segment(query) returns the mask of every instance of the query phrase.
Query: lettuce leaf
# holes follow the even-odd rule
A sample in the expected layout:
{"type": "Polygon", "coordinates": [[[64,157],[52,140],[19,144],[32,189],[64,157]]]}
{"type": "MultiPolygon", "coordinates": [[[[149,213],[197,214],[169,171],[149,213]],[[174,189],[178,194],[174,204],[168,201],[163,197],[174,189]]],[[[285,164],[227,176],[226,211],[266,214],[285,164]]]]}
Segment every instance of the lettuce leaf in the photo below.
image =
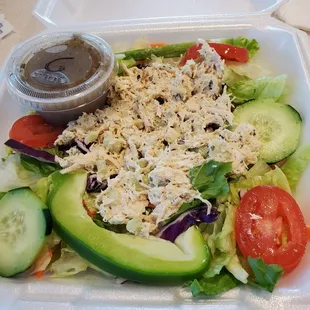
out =
{"type": "Polygon", "coordinates": [[[204,278],[211,278],[215,276],[216,275],[220,274],[221,271],[224,267],[226,265],[230,262],[231,258],[231,257],[230,253],[220,253],[220,254],[212,259],[210,264],[207,270],[203,275],[204,278]]]}
{"type": "Polygon", "coordinates": [[[300,146],[293,155],[291,155],[287,161],[281,168],[283,172],[287,178],[289,184],[292,190],[295,190],[297,184],[301,176],[308,166],[310,162],[310,144],[300,146]]]}
{"type": "Polygon", "coordinates": [[[74,275],[81,272],[86,271],[86,270],[90,265],[88,262],[83,259],[75,252],[70,248],[70,247],[66,246],[61,249],[61,254],[60,258],[53,263],[50,268],[50,269],[53,273],[53,277],[65,277],[74,275]]]}
{"type": "Polygon", "coordinates": [[[232,171],[232,163],[225,163],[217,162],[212,160],[208,162],[190,169],[190,179],[192,186],[200,192],[203,199],[216,198],[220,196],[226,196],[229,192],[229,186],[227,180],[226,175],[232,171]]]}
{"type": "Polygon", "coordinates": [[[254,258],[248,257],[248,262],[252,269],[255,277],[255,286],[258,286],[269,291],[269,292],[273,292],[275,286],[277,282],[281,277],[283,275],[284,271],[280,266],[275,264],[271,264],[269,265],[265,263],[263,259],[258,258],[254,258]]]}
{"type": "Polygon", "coordinates": [[[231,87],[237,83],[238,82],[243,82],[250,81],[251,79],[234,71],[231,67],[232,66],[225,65],[224,70],[223,80],[225,84],[229,87],[231,87]]]}
{"type": "Polygon", "coordinates": [[[257,99],[274,99],[272,100],[277,101],[282,97],[286,90],[286,83],[287,75],[281,75],[277,77],[267,77],[254,80],[246,80],[238,81],[233,85],[229,87],[229,91],[234,97],[233,101],[237,103],[241,103],[252,100],[257,99]]]}
{"type": "Polygon", "coordinates": [[[225,266],[228,271],[238,280],[241,282],[246,284],[248,281],[248,277],[249,275],[242,266],[236,253],[230,259],[228,263],[225,266]]]}
{"type": "Polygon", "coordinates": [[[36,173],[31,172],[27,170],[21,165],[20,158],[19,154],[10,154],[4,162],[0,162],[0,176],[1,174],[0,183],[0,192],[6,192],[10,190],[22,187],[30,187],[34,185],[41,177],[36,173]]]}
{"type": "MultiPolygon", "coordinates": [[[[253,80],[261,78],[270,76],[271,72],[250,60],[246,63],[242,63],[234,62],[225,63],[225,69],[226,69],[227,66],[231,71],[244,79],[253,79],[253,80]]],[[[224,77],[225,75],[225,70],[224,71],[224,77]]]]}
{"type": "Polygon", "coordinates": [[[5,196],[6,192],[0,192],[0,200],[5,196]]]}
{"type": "Polygon", "coordinates": [[[236,243],[234,235],[234,226],[236,210],[236,207],[230,204],[229,204],[227,208],[226,209],[226,217],[221,230],[216,236],[215,242],[216,248],[222,252],[231,253],[235,254],[234,253],[236,248],[236,243]]]}
{"type": "Polygon", "coordinates": [[[60,169],[60,166],[56,164],[49,163],[40,161],[32,157],[31,157],[21,154],[20,157],[20,161],[22,166],[27,170],[36,173],[41,176],[45,177],[56,171],[60,169]]]}
{"type": "Polygon", "coordinates": [[[50,183],[47,177],[43,178],[41,178],[35,185],[31,187],[32,191],[37,195],[44,204],[46,204],[47,200],[47,199],[49,188],[50,183]]]}
{"type": "Polygon", "coordinates": [[[261,176],[268,172],[272,170],[270,166],[264,161],[262,160],[258,160],[260,161],[256,162],[254,166],[253,166],[247,171],[246,176],[247,179],[253,178],[257,176],[261,176]]]}
{"type": "Polygon", "coordinates": [[[238,191],[248,189],[250,189],[256,186],[263,185],[270,185],[277,186],[281,188],[289,193],[291,193],[291,191],[290,186],[286,177],[282,170],[277,166],[275,166],[274,170],[270,169],[271,170],[267,172],[262,175],[258,175],[251,177],[246,178],[248,179],[243,179],[233,184],[231,184],[231,187],[235,187],[238,191]]]}
{"type": "Polygon", "coordinates": [[[226,39],[220,42],[224,43],[239,47],[242,47],[247,49],[249,53],[249,57],[253,57],[260,48],[258,42],[254,39],[249,39],[245,37],[239,36],[240,37],[226,39]]]}
{"type": "Polygon", "coordinates": [[[230,290],[238,286],[239,282],[234,276],[227,271],[228,270],[223,269],[220,274],[217,275],[211,278],[204,278],[196,279],[193,281],[189,283],[193,297],[197,296],[201,294],[208,296],[213,296],[230,290]]]}
{"type": "Polygon", "coordinates": [[[212,261],[202,277],[208,278],[213,277],[221,272],[224,267],[237,279],[243,283],[247,283],[248,274],[242,266],[236,253],[236,242],[234,232],[234,228],[236,207],[229,203],[224,206],[222,205],[218,208],[221,214],[218,220],[212,225],[213,230],[210,234],[210,227],[206,227],[202,232],[212,255],[212,261]]]}

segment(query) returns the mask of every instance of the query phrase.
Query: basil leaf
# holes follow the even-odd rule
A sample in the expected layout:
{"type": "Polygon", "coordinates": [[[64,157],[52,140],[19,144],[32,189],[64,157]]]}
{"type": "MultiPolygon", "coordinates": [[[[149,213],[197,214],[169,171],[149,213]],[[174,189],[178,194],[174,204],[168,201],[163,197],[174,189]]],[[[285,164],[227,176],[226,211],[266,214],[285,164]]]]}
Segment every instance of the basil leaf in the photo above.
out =
{"type": "Polygon", "coordinates": [[[281,277],[283,275],[284,271],[282,267],[276,264],[271,264],[269,265],[265,263],[263,259],[259,258],[254,258],[248,257],[248,262],[250,265],[255,276],[255,284],[266,290],[272,293],[277,282],[281,277]]]}
{"type": "Polygon", "coordinates": [[[220,196],[226,196],[229,192],[229,185],[227,181],[226,175],[232,171],[232,163],[227,163],[217,162],[212,160],[195,168],[190,169],[190,179],[192,186],[200,192],[203,199],[216,198],[220,196]]]}
{"type": "Polygon", "coordinates": [[[234,288],[239,285],[239,281],[231,274],[225,269],[223,269],[219,275],[215,275],[214,277],[210,278],[204,278],[196,279],[193,281],[189,283],[191,290],[192,294],[194,297],[201,294],[208,296],[213,296],[230,290],[234,288]]]}
{"type": "Polygon", "coordinates": [[[20,157],[20,162],[23,168],[24,168],[29,171],[34,172],[44,177],[48,176],[52,173],[60,169],[59,165],[57,164],[42,162],[34,158],[21,154],[20,157]]]}

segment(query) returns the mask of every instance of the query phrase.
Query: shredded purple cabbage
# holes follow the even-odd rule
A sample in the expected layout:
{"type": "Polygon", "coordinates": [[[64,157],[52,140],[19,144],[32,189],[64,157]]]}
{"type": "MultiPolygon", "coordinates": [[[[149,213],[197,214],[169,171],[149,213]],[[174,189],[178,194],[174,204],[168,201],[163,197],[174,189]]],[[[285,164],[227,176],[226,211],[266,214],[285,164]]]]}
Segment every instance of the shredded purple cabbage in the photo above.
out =
{"type": "Polygon", "coordinates": [[[89,147],[90,146],[88,146],[83,142],[79,140],[76,139],[75,141],[78,149],[84,154],[88,153],[90,152],[89,147]]]}
{"type": "Polygon", "coordinates": [[[50,153],[43,150],[39,150],[28,146],[13,139],[8,139],[4,144],[12,149],[17,152],[28,156],[36,159],[43,162],[54,163],[55,163],[55,155],[50,154],[50,153]]]}
{"type": "Polygon", "coordinates": [[[89,175],[87,180],[86,191],[89,192],[99,192],[106,189],[108,186],[107,180],[103,180],[102,182],[98,181],[96,174],[91,174],[93,175],[89,175]]]}
{"type": "Polygon", "coordinates": [[[190,227],[194,225],[197,225],[201,223],[211,223],[215,222],[218,218],[220,214],[216,207],[212,207],[210,212],[208,215],[208,206],[204,204],[203,205],[196,207],[185,212],[173,221],[165,226],[163,228],[157,235],[159,238],[174,242],[177,237],[184,232],[190,227]]]}

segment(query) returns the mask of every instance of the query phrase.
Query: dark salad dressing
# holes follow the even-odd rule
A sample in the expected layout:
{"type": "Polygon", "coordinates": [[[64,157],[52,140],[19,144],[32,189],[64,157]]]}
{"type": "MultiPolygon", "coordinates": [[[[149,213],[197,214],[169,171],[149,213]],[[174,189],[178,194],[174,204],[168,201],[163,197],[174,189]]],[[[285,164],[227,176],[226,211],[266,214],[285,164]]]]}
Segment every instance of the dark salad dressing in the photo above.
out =
{"type": "Polygon", "coordinates": [[[26,62],[21,67],[24,81],[34,88],[41,90],[62,90],[71,88],[81,84],[93,76],[100,66],[101,56],[97,49],[84,41],[78,36],[73,36],[70,40],[38,51],[26,62]]]}

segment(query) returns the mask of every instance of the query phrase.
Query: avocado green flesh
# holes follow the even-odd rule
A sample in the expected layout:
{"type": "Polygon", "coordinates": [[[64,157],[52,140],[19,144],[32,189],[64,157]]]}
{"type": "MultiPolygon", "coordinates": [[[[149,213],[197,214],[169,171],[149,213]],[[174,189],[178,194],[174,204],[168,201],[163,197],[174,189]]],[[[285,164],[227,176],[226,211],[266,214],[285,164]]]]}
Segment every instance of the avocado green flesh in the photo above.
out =
{"type": "Polygon", "coordinates": [[[149,283],[171,283],[193,279],[201,274],[207,266],[209,259],[209,251],[198,228],[192,227],[178,237],[174,243],[156,238],[148,239],[132,235],[118,234],[97,226],[87,214],[82,204],[82,197],[85,190],[87,175],[82,172],[64,175],[57,172],[52,175],[52,185],[48,200],[48,204],[54,221],[54,228],[61,238],[83,258],[104,271],[134,281],[149,283]]]}

